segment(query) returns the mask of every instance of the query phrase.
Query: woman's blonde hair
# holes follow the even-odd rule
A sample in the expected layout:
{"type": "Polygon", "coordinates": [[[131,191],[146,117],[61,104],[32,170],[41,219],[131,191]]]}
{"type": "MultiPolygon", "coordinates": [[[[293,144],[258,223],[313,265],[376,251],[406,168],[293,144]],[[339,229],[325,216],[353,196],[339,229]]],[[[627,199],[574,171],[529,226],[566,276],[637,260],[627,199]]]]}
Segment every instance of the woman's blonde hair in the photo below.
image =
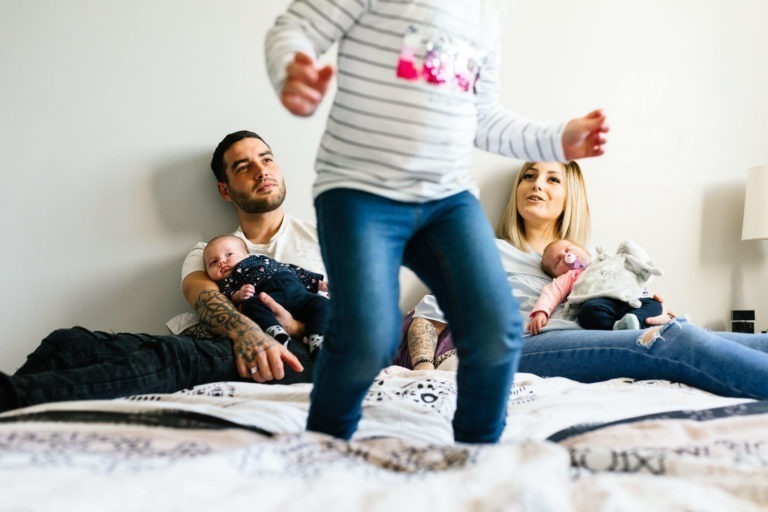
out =
{"type": "MultiPolygon", "coordinates": [[[[557,226],[559,238],[567,238],[583,246],[588,246],[591,232],[591,220],[585,181],[579,165],[574,161],[563,164],[565,177],[566,195],[564,203],[564,209],[557,221],[557,226]]],[[[524,222],[517,210],[516,196],[518,188],[526,171],[534,166],[537,162],[525,162],[516,177],[512,190],[500,221],[496,230],[496,236],[507,241],[517,248],[528,253],[530,249],[526,241],[525,227],[524,222]]]]}

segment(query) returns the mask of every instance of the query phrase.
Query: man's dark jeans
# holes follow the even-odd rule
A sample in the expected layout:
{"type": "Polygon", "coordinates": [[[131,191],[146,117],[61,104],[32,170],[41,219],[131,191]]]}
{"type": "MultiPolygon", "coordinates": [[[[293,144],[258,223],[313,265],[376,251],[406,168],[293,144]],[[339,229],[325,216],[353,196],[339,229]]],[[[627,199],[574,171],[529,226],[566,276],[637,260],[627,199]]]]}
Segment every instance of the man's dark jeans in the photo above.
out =
{"type": "MultiPolygon", "coordinates": [[[[198,385],[221,381],[253,381],[241,378],[237,373],[231,341],[203,339],[182,336],[95,332],[79,327],[53,331],[28,358],[24,365],[11,377],[0,374],[2,387],[9,388],[13,396],[10,401],[18,407],[54,401],[113,398],[136,394],[173,392],[198,385]]],[[[312,381],[312,362],[305,346],[299,342],[291,342],[288,347],[306,368],[299,374],[285,364],[286,378],[271,383],[287,384],[312,381]]]]}

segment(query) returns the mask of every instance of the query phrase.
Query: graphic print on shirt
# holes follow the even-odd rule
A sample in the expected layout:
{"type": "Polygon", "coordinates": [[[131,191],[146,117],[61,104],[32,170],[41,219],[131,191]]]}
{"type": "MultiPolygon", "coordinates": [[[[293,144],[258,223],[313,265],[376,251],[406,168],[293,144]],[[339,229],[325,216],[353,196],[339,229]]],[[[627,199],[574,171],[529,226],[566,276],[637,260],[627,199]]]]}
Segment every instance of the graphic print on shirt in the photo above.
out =
{"type": "Polygon", "coordinates": [[[399,78],[411,81],[423,80],[436,86],[451,87],[458,91],[474,91],[474,86],[479,74],[484,53],[463,39],[453,37],[446,33],[428,29],[415,25],[410,25],[403,37],[403,44],[399,57],[396,74],[399,78]]]}

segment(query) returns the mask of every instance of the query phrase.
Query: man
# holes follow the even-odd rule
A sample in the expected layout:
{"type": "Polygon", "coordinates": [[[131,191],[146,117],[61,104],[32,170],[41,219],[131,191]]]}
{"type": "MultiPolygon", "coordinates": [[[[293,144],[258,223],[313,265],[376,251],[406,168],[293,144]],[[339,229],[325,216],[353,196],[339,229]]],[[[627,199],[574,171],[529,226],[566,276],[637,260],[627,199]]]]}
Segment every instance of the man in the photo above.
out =
{"type": "MultiPolygon", "coordinates": [[[[107,398],[146,393],[166,393],[206,383],[244,378],[258,382],[312,382],[311,361],[303,343],[290,343],[287,348],[262,331],[255,322],[238,312],[207,276],[202,265],[202,244],[197,244],[184,261],[182,288],[185,297],[195,308],[204,326],[222,339],[203,339],[185,336],[93,332],[80,327],[56,330],[45,338],[13,376],[0,373],[0,411],[53,401],[107,398]]],[[[289,216],[281,209],[286,190],[282,175],[270,148],[262,138],[253,132],[242,131],[227,135],[216,148],[211,164],[221,196],[234,204],[241,226],[235,233],[245,239],[251,250],[257,250],[277,259],[324,274],[314,225],[289,216]]],[[[300,337],[303,326],[267,295],[261,299],[273,309],[284,328],[294,337],[300,337]]]]}
{"type": "MultiPolygon", "coordinates": [[[[211,167],[216,176],[221,197],[234,204],[241,226],[234,234],[245,240],[250,252],[264,254],[284,263],[291,263],[318,273],[325,273],[314,225],[286,215],[282,207],[286,192],[285,184],[279,167],[270,148],[262,138],[253,132],[239,131],[225,137],[214,152],[211,167]]],[[[305,352],[297,343],[289,344],[289,350],[261,330],[256,323],[240,313],[222,293],[205,272],[202,253],[205,245],[200,242],[185,259],[182,272],[182,290],[187,301],[195,308],[201,321],[215,334],[232,340],[238,372],[241,377],[251,377],[258,382],[284,378],[284,360],[292,370],[302,371],[297,359],[290,351],[294,351],[305,361],[305,352]]],[[[291,336],[296,339],[302,326],[265,294],[261,294],[261,299],[280,315],[279,319],[291,336]]]]}

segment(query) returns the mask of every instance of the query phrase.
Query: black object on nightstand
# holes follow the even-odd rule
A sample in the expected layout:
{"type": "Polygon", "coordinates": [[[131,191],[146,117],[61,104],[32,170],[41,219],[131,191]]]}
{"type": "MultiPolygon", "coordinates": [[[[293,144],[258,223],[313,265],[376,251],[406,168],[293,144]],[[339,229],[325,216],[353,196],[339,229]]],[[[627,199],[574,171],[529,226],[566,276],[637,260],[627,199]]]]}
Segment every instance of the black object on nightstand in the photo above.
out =
{"type": "Polygon", "coordinates": [[[755,332],[754,328],[755,312],[754,310],[731,310],[731,318],[732,332],[749,333],[753,333],[755,332]]]}

